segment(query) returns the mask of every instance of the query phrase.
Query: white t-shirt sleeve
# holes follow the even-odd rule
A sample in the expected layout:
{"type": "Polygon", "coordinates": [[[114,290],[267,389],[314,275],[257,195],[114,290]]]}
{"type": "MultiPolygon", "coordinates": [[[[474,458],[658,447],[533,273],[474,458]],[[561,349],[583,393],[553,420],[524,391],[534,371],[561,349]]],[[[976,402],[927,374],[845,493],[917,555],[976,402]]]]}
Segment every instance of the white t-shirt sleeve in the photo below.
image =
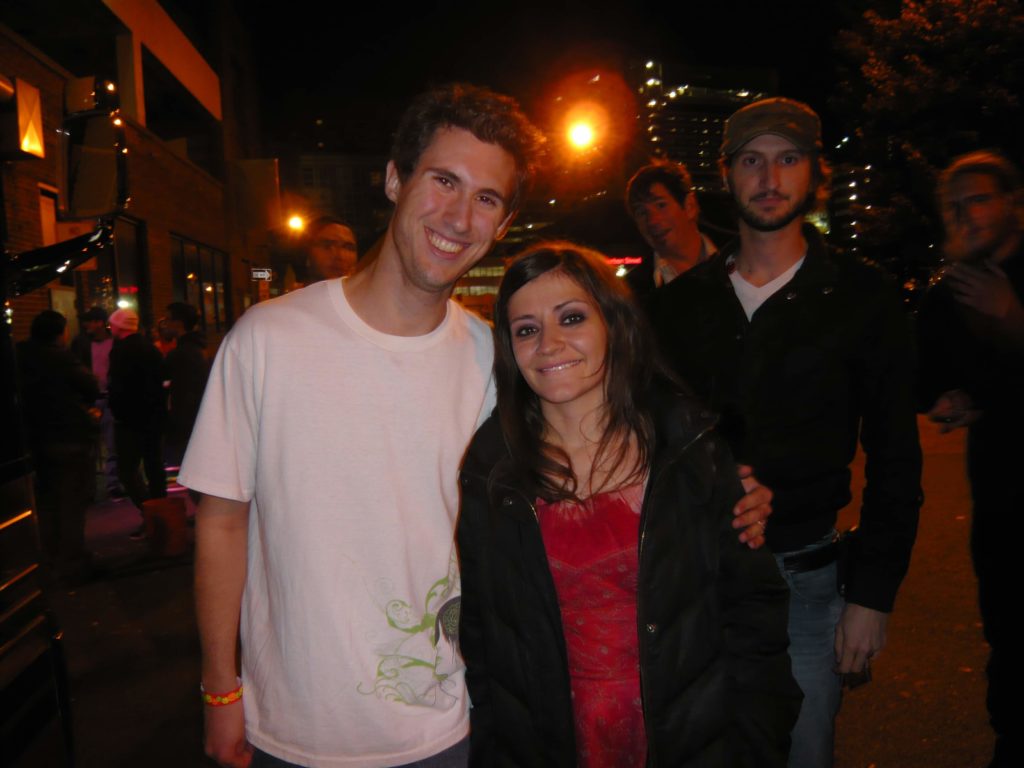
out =
{"type": "Polygon", "coordinates": [[[250,318],[243,318],[223,341],[214,362],[194,429],[179,474],[179,484],[201,493],[239,501],[250,501],[254,495],[259,423],[256,367],[257,363],[253,340],[257,328],[250,318]]]}

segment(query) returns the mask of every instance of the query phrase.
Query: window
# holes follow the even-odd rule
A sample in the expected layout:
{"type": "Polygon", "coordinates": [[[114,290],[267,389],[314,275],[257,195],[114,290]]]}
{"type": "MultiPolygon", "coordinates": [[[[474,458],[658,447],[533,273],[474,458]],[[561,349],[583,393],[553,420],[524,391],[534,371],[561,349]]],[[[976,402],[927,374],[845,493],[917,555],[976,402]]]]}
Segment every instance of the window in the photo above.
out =
{"type": "Polygon", "coordinates": [[[39,194],[42,246],[48,246],[58,242],[57,227],[57,192],[51,188],[40,185],[39,194]]]}
{"type": "Polygon", "coordinates": [[[183,301],[195,307],[200,314],[200,326],[205,330],[220,332],[226,331],[231,321],[231,311],[228,299],[229,293],[227,289],[228,271],[226,253],[176,235],[172,235],[173,294],[176,301],[183,301]]]}

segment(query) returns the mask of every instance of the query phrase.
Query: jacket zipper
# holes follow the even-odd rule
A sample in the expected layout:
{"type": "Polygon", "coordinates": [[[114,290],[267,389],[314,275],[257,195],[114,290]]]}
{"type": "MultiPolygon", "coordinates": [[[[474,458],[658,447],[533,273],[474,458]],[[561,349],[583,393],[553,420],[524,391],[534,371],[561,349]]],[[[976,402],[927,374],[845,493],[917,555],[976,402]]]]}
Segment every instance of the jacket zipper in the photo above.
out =
{"type": "MultiPolygon", "coordinates": [[[[657,475],[650,477],[641,510],[641,520],[638,547],[638,586],[644,547],[650,499],[653,495],[655,487],[669,467],[674,464],[696,443],[713,429],[713,425],[704,428],[678,451],[670,460],[666,460],[658,470],[657,475]]],[[[639,672],[644,725],[648,743],[650,745],[648,714],[650,710],[647,699],[643,658],[643,644],[639,639],[644,636],[641,625],[641,619],[640,592],[638,587],[637,595],[637,618],[638,657],[640,656],[639,672]]],[[[657,764],[654,753],[648,745],[646,765],[651,768],[657,764]]]]}

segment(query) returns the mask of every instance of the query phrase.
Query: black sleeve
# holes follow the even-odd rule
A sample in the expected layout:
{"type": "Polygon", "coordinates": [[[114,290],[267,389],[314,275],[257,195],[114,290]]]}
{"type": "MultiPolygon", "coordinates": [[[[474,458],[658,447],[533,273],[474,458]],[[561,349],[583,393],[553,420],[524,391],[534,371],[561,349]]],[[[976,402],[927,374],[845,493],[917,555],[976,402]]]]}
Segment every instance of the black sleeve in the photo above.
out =
{"type": "Polygon", "coordinates": [[[887,281],[875,298],[875,311],[865,342],[858,380],[862,419],[860,437],[865,454],[865,483],[860,520],[860,533],[849,564],[846,598],[850,602],[883,612],[892,610],[898,588],[909,566],[911,552],[916,536],[922,493],[920,484],[922,461],[917,427],[913,377],[914,362],[909,320],[899,301],[894,285],[887,281]]]}
{"type": "Polygon", "coordinates": [[[459,647],[466,665],[465,678],[470,698],[470,766],[487,766],[492,764],[494,731],[493,717],[489,697],[489,681],[484,626],[484,592],[486,588],[486,558],[481,557],[484,545],[482,530],[487,510],[487,496],[484,481],[463,471],[460,477],[460,511],[456,528],[456,541],[460,564],[461,596],[459,634],[459,647]]]}

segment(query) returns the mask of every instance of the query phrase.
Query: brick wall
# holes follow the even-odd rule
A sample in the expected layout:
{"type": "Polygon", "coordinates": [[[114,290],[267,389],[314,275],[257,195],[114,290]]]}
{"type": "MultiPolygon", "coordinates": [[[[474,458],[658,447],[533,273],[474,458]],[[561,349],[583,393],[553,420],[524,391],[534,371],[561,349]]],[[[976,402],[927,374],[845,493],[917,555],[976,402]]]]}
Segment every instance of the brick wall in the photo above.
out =
{"type": "MultiPolygon", "coordinates": [[[[42,246],[42,231],[39,202],[39,185],[56,186],[58,136],[56,132],[63,115],[63,85],[67,74],[44,58],[26,49],[0,26],[0,72],[13,80],[19,78],[39,89],[44,121],[44,158],[27,157],[0,164],[0,180],[6,227],[6,250],[16,253],[42,246]]],[[[37,291],[12,302],[14,339],[18,340],[27,337],[32,318],[41,310],[50,308],[48,291],[37,291]]]]}

